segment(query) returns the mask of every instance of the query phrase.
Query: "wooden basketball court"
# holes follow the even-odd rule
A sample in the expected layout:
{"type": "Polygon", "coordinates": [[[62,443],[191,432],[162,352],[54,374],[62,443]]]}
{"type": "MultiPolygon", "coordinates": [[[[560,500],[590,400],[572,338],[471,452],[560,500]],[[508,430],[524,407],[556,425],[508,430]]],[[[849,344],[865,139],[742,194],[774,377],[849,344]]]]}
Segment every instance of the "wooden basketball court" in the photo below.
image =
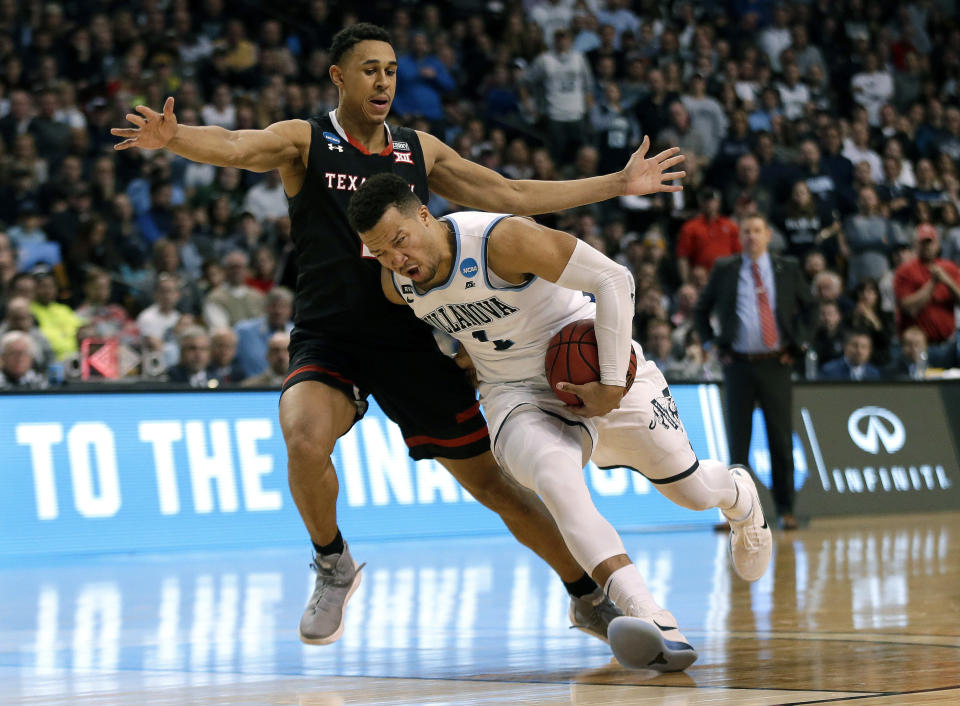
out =
{"type": "Polygon", "coordinates": [[[774,565],[760,582],[748,586],[730,571],[723,537],[706,531],[632,534],[624,539],[657,598],[677,616],[683,631],[699,650],[700,660],[685,673],[666,675],[625,670],[614,663],[605,644],[568,628],[566,596],[559,581],[534,557],[507,537],[352,545],[354,555],[366,564],[364,581],[351,602],[345,636],[333,646],[309,647],[297,641],[296,625],[311,584],[306,548],[230,553],[65,558],[57,563],[25,562],[0,568],[0,704],[294,704],[320,706],[343,704],[820,704],[960,704],[960,513],[820,520],[800,532],[776,534],[774,565]]]}

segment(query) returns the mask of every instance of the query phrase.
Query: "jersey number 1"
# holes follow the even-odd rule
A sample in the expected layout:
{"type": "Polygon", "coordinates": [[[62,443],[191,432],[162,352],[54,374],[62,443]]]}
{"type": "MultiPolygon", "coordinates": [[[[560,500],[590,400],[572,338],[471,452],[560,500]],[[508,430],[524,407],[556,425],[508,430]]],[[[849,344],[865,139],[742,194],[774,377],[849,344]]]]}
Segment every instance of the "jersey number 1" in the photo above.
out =
{"type": "MultiPolygon", "coordinates": [[[[500,351],[508,349],[514,345],[513,341],[508,339],[492,340],[496,350],[500,351]]],[[[478,330],[473,332],[472,331],[472,336],[479,341],[484,343],[489,342],[485,330],[478,330]]]]}

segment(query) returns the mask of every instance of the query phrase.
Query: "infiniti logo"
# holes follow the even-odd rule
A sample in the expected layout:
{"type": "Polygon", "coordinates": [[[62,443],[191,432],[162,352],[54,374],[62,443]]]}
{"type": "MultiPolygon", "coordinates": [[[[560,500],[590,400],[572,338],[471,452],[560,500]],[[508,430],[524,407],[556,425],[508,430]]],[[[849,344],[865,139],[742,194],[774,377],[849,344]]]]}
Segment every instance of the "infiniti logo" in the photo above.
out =
{"type": "Polygon", "coordinates": [[[900,419],[894,414],[886,409],[874,406],[867,406],[859,409],[852,413],[848,420],[848,432],[852,441],[862,450],[872,454],[879,454],[881,445],[888,454],[893,454],[900,450],[905,442],[905,429],[900,419]],[[866,424],[862,423],[865,418],[866,424]]]}

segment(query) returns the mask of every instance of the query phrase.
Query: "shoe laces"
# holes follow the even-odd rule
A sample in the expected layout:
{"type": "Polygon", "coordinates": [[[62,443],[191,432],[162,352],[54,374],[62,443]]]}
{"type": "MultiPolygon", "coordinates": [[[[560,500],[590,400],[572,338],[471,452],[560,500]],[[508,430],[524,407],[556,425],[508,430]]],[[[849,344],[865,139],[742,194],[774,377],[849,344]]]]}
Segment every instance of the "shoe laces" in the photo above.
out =
{"type": "Polygon", "coordinates": [[[594,623],[599,623],[603,625],[608,625],[613,619],[622,615],[619,609],[610,601],[605,596],[595,604],[587,596],[573,599],[583,608],[577,612],[582,617],[588,618],[587,624],[576,624],[570,625],[571,629],[578,628],[592,628],[594,623]]]}
{"type": "Polygon", "coordinates": [[[338,572],[337,567],[339,560],[331,566],[326,566],[321,562],[316,559],[310,563],[310,568],[314,570],[317,574],[317,578],[314,595],[315,599],[312,604],[318,605],[329,588],[337,587],[341,588],[347,586],[353,581],[353,577],[367,564],[365,562],[359,565],[351,574],[344,571],[338,572]]]}

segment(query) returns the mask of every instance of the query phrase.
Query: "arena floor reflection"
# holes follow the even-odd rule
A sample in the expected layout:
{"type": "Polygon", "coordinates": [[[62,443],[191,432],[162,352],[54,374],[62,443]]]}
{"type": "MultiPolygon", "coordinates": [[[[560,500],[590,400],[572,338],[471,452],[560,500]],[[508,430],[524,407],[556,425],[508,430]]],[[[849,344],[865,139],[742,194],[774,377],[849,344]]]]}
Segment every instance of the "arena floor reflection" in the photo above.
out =
{"type": "Polygon", "coordinates": [[[330,687],[348,677],[568,685],[654,685],[683,688],[706,697],[708,688],[816,690],[854,694],[960,687],[960,557],[957,550],[960,515],[943,515],[818,523],[805,532],[778,535],[773,569],[752,587],[737,579],[729,568],[725,536],[702,531],[627,535],[624,540],[658,600],[675,613],[702,657],[686,674],[656,677],[611,666],[608,646],[569,628],[564,588],[543,563],[507,537],[353,544],[354,556],[367,563],[364,580],[351,602],[344,637],[332,646],[308,647],[297,640],[296,624],[312,585],[308,551],[302,548],[147,556],[75,557],[0,566],[0,703],[110,701],[116,694],[188,688],[221,692],[299,677],[330,687]],[[915,669],[894,669],[890,666],[916,653],[915,669]]]}

